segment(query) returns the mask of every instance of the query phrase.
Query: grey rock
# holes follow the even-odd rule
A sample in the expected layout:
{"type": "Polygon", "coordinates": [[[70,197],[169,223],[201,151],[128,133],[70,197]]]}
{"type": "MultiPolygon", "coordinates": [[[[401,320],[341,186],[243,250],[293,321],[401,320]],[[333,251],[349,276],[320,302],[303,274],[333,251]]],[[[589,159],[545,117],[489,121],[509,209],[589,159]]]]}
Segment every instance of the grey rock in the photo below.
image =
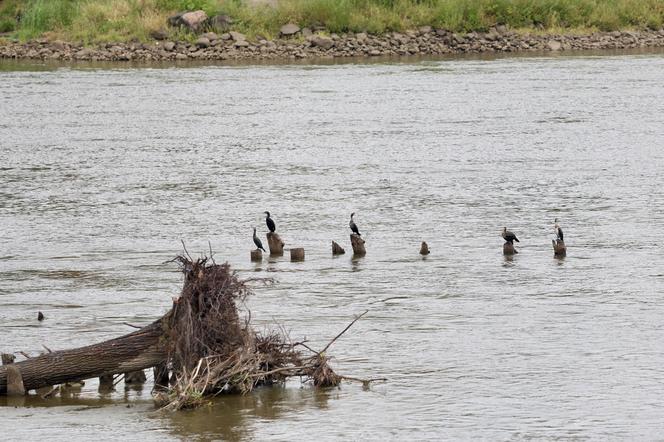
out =
{"type": "Polygon", "coordinates": [[[359,33],[355,35],[355,37],[359,42],[363,42],[367,40],[368,36],[366,33],[359,33]]]}
{"type": "Polygon", "coordinates": [[[180,18],[183,25],[194,31],[199,30],[207,19],[207,14],[202,10],[196,10],[198,11],[187,12],[183,14],[180,18]]]}
{"type": "Polygon", "coordinates": [[[300,32],[300,28],[297,24],[290,23],[281,27],[280,32],[282,36],[291,36],[296,34],[300,32]]]}
{"type": "Polygon", "coordinates": [[[164,50],[169,51],[173,51],[174,47],[175,49],[175,44],[174,42],[168,41],[169,42],[165,42],[163,45],[164,50]]]}
{"type": "Polygon", "coordinates": [[[210,41],[208,38],[204,37],[200,37],[195,41],[195,45],[202,48],[206,48],[210,46],[210,41]]]}
{"type": "Polygon", "coordinates": [[[332,38],[320,35],[313,35],[310,39],[311,42],[314,46],[323,48],[323,49],[327,50],[333,47],[335,44],[334,40],[332,38]]]}
{"type": "Polygon", "coordinates": [[[381,52],[378,50],[374,50],[376,49],[369,51],[369,55],[373,56],[377,56],[381,55],[381,52]]]}
{"type": "Polygon", "coordinates": [[[547,48],[552,51],[559,51],[562,49],[562,45],[559,41],[553,40],[551,40],[547,42],[547,48]]]}
{"type": "Polygon", "coordinates": [[[229,34],[231,39],[236,42],[244,41],[246,40],[246,36],[243,34],[238,32],[232,31],[230,31],[229,34]]]}
{"type": "Polygon", "coordinates": [[[229,40],[231,39],[231,35],[228,33],[223,33],[222,35],[221,33],[220,39],[223,40],[229,40]]]}
{"type": "Polygon", "coordinates": [[[216,15],[208,19],[207,23],[209,27],[214,29],[220,32],[226,32],[234,22],[232,18],[227,15],[216,15]]]}
{"type": "Polygon", "coordinates": [[[208,32],[203,34],[202,33],[201,37],[206,38],[211,42],[219,39],[219,37],[216,33],[212,32],[208,32]]]}
{"type": "Polygon", "coordinates": [[[420,34],[427,34],[433,31],[431,26],[422,26],[418,29],[420,34]]]}
{"type": "Polygon", "coordinates": [[[313,35],[313,31],[309,28],[303,28],[301,31],[302,35],[306,38],[307,37],[309,37],[313,35]]]}
{"type": "Polygon", "coordinates": [[[236,40],[234,46],[237,47],[248,47],[249,45],[249,43],[245,40],[236,40]]]}
{"type": "Polygon", "coordinates": [[[150,37],[156,40],[164,40],[169,37],[168,36],[168,32],[162,29],[161,29],[150,32],[150,37]]]}
{"type": "Polygon", "coordinates": [[[175,55],[176,60],[186,60],[188,58],[187,55],[180,53],[179,53],[175,55]]]}

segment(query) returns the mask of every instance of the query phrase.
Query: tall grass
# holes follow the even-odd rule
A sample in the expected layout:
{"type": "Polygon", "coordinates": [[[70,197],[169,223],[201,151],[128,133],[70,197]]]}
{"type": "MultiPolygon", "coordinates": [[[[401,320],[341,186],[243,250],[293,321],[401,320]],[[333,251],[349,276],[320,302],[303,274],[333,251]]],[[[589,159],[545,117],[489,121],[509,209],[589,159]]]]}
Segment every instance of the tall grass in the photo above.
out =
{"type": "Polygon", "coordinates": [[[0,26],[7,31],[16,30],[21,38],[31,38],[45,34],[67,39],[88,42],[128,40],[134,38],[147,40],[151,31],[165,27],[167,17],[177,11],[203,9],[210,15],[223,13],[235,18],[235,29],[252,35],[276,36],[281,25],[291,22],[310,27],[320,26],[331,32],[363,31],[377,33],[395,30],[400,31],[424,25],[429,25],[456,31],[486,30],[497,23],[506,24],[514,28],[563,30],[588,29],[611,30],[642,27],[659,28],[664,24],[664,0],[278,0],[277,6],[249,6],[245,0],[5,0],[0,3],[0,26]]]}

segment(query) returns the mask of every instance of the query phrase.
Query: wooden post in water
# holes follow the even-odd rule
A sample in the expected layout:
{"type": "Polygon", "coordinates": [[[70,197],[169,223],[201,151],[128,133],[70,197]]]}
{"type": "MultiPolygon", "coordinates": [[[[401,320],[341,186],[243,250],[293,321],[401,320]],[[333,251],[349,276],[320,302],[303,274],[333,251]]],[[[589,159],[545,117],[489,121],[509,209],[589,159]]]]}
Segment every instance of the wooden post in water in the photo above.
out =
{"type": "Polygon", "coordinates": [[[250,255],[251,257],[251,261],[254,262],[261,262],[263,258],[262,255],[262,250],[258,249],[254,250],[252,250],[250,255]]]}
{"type": "Polygon", "coordinates": [[[365,242],[361,237],[360,235],[353,233],[350,236],[351,243],[353,250],[355,256],[362,256],[366,255],[365,242]]]}
{"type": "Polygon", "coordinates": [[[268,244],[271,256],[283,256],[284,243],[279,236],[279,235],[274,232],[268,232],[267,235],[268,244]]]}
{"type": "Polygon", "coordinates": [[[99,377],[99,384],[98,391],[101,392],[110,392],[113,388],[114,381],[114,377],[113,374],[106,374],[108,375],[103,375],[99,377]]]}
{"type": "Polygon", "coordinates": [[[515,248],[512,242],[510,242],[506,241],[503,246],[503,254],[507,256],[513,255],[518,253],[518,252],[515,248]]]}
{"type": "Polygon", "coordinates": [[[420,254],[425,256],[431,253],[430,252],[430,251],[427,243],[423,241],[421,244],[420,252],[419,252],[420,254]]]}
{"type": "Polygon", "coordinates": [[[6,366],[6,394],[9,396],[22,396],[26,394],[26,390],[25,389],[21,372],[18,366],[12,363],[6,366]]]}
{"type": "Polygon", "coordinates": [[[552,244],[554,251],[554,256],[557,257],[565,257],[566,255],[566,248],[565,244],[563,240],[557,239],[559,240],[552,240],[552,244]]]}
{"type": "Polygon", "coordinates": [[[141,384],[145,382],[147,378],[146,377],[145,372],[142,370],[138,370],[136,371],[135,371],[124,373],[124,380],[125,384],[141,384]]]}
{"type": "Polygon", "coordinates": [[[299,261],[304,261],[305,257],[305,252],[304,248],[291,248],[290,251],[291,260],[292,262],[299,261]]]}
{"type": "Polygon", "coordinates": [[[345,250],[337,243],[334,241],[332,241],[332,254],[334,255],[338,255],[345,254],[345,250]]]}

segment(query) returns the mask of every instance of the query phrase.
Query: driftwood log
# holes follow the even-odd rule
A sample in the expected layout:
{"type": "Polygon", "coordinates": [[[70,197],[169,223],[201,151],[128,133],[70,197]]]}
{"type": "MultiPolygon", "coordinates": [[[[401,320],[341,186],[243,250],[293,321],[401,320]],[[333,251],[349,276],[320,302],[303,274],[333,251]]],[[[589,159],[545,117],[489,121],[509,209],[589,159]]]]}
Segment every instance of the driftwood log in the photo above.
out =
{"type": "Polygon", "coordinates": [[[345,250],[337,243],[334,241],[332,241],[332,254],[334,255],[338,255],[345,254],[345,250]]]}
{"type": "Polygon", "coordinates": [[[304,261],[305,257],[305,252],[304,248],[292,248],[291,250],[290,248],[290,253],[291,261],[304,261]]]}
{"type": "Polygon", "coordinates": [[[504,243],[503,248],[503,254],[507,256],[513,255],[518,253],[518,252],[515,248],[512,242],[508,241],[504,243]]]}
{"type": "Polygon", "coordinates": [[[271,256],[283,256],[284,245],[285,245],[277,233],[273,232],[268,232],[267,235],[268,244],[271,256]]]}
{"type": "Polygon", "coordinates": [[[112,374],[122,373],[145,369],[157,365],[165,360],[167,355],[160,341],[163,335],[162,319],[127,335],[89,346],[68,350],[56,351],[32,358],[7,366],[0,366],[0,395],[8,394],[8,367],[15,367],[21,376],[25,391],[58,384],[92,378],[112,374]]]}
{"type": "Polygon", "coordinates": [[[430,251],[427,243],[423,241],[421,244],[420,252],[418,252],[422,255],[426,255],[430,254],[430,251]]]}
{"type": "Polygon", "coordinates": [[[351,244],[353,249],[354,255],[358,256],[362,256],[366,255],[365,242],[361,237],[360,235],[353,233],[350,236],[351,244]]]}
{"type": "Polygon", "coordinates": [[[558,239],[556,240],[552,240],[552,244],[554,251],[554,256],[558,257],[562,257],[566,256],[566,248],[565,244],[563,240],[558,239]]]}

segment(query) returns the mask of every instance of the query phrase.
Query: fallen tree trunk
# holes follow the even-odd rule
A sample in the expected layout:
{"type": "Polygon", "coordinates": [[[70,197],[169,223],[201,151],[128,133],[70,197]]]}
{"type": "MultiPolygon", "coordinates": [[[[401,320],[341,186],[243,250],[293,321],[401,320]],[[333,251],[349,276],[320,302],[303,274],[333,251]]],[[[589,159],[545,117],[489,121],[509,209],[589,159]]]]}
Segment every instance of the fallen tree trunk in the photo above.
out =
{"type": "MultiPolygon", "coordinates": [[[[68,382],[145,369],[163,363],[167,357],[167,351],[160,342],[164,332],[161,319],[141,329],[127,335],[92,345],[69,350],[56,351],[32,358],[13,364],[21,372],[25,391],[68,382]]],[[[0,366],[0,395],[7,394],[7,366],[0,366]]]]}

